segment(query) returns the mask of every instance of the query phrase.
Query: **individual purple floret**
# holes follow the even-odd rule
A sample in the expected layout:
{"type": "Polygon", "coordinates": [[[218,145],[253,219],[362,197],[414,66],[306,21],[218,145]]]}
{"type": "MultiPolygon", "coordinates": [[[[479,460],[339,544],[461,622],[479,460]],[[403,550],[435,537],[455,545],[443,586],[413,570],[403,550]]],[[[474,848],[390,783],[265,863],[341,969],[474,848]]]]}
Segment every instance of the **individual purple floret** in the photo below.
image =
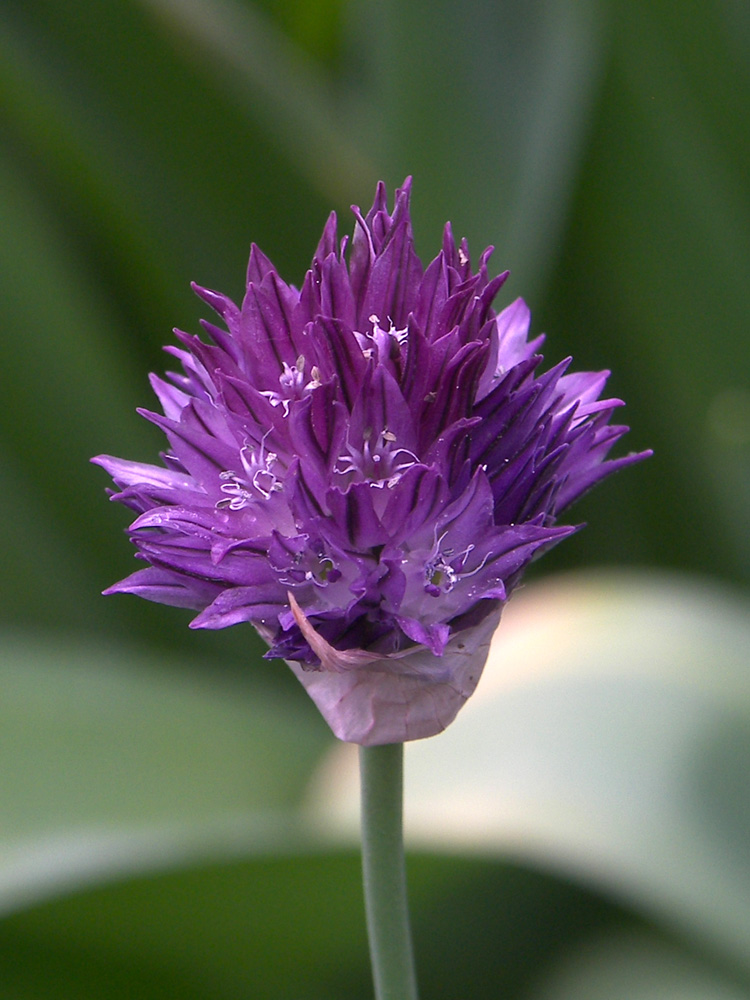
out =
{"type": "Polygon", "coordinates": [[[488,276],[489,248],[473,273],[465,240],[457,246],[447,225],[439,255],[424,270],[413,248],[407,180],[390,215],[382,183],[365,218],[356,207],[354,235],[339,242],[332,213],[300,291],[282,281],[267,257],[253,245],[241,308],[219,293],[195,286],[196,293],[218,313],[227,329],[204,323],[212,344],[177,330],[183,348],[168,347],[184,371],[150,379],[165,414],[142,413],[165,432],[170,446],[160,467],[99,455],[119,490],[112,496],[138,513],[129,533],[147,567],[108,589],[199,611],[191,626],[214,629],[249,621],[270,646],[266,656],[286,659],[339,738],[362,744],[390,743],[430,736],[446,728],[477,684],[503,606],[530,560],[577,529],[556,524],[558,514],[602,478],[648,453],[606,461],[607,452],[628,428],[607,423],[620,400],[599,399],[608,373],[566,373],[568,360],[539,375],[541,337],[528,341],[529,310],[520,298],[496,315],[491,302],[508,275],[488,276]]]}

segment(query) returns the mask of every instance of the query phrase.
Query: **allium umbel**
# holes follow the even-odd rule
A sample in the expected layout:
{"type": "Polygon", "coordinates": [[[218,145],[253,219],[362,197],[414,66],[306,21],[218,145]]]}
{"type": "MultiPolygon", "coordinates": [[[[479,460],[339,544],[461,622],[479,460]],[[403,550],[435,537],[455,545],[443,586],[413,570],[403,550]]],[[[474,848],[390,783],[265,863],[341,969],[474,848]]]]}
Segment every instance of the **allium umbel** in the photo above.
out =
{"type": "Polygon", "coordinates": [[[559,513],[607,474],[644,456],[636,454],[606,462],[608,451],[628,428],[607,423],[620,400],[599,399],[608,373],[567,373],[568,360],[539,376],[541,337],[528,342],[529,310],[520,298],[496,315],[491,304],[508,273],[489,278],[486,250],[473,273],[465,240],[457,246],[447,225],[440,254],[424,270],[413,248],[407,180],[390,215],[382,183],[365,218],[356,207],[354,234],[339,243],[332,213],[300,291],[282,281],[267,257],[253,245],[242,307],[213,291],[194,286],[198,295],[219,314],[227,329],[203,323],[213,343],[176,331],[185,349],[169,347],[184,372],[150,379],[165,415],[142,411],[168,438],[162,467],[98,456],[119,490],[112,496],[138,513],[129,531],[145,567],[106,591],[132,593],[156,602],[199,610],[192,627],[214,629],[249,621],[270,646],[266,656],[286,659],[339,738],[370,746],[432,736],[447,727],[477,684],[504,604],[530,560],[577,529],[555,524],[559,513]]]}

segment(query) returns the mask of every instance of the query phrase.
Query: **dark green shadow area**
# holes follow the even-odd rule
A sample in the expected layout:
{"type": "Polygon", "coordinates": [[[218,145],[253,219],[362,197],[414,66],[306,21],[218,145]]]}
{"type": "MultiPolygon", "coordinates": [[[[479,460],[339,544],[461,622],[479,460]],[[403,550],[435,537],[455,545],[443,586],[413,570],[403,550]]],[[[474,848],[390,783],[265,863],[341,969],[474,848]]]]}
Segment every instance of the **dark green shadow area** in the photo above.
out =
{"type": "MultiPolygon", "coordinates": [[[[6,919],[0,926],[0,997],[79,1000],[139,998],[237,1000],[242,997],[296,1000],[353,1000],[371,995],[358,855],[351,852],[262,858],[135,879],[54,901],[6,919]]],[[[531,870],[478,860],[420,855],[409,860],[409,877],[421,995],[443,1000],[466,996],[474,998],[523,997],[562,954],[592,936],[640,924],[616,905],[571,884],[531,870]]]]}

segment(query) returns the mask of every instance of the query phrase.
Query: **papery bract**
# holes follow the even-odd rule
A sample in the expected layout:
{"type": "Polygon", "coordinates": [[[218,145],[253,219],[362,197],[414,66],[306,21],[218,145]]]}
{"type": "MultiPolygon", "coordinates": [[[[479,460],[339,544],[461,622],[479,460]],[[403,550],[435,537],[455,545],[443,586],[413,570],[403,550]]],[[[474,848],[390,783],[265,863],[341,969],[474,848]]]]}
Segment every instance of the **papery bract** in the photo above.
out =
{"type": "Polygon", "coordinates": [[[507,275],[488,276],[489,249],[472,272],[466,241],[457,246],[447,225],[440,254],[424,270],[413,248],[407,180],[389,214],[382,184],[366,217],[356,209],[352,242],[337,240],[335,215],[331,215],[300,291],[282,281],[266,256],[253,245],[241,308],[219,293],[195,286],[196,292],[220,315],[226,329],[203,323],[211,342],[177,331],[182,348],[168,348],[183,370],[151,381],[164,413],[142,412],[163,430],[170,444],[161,467],[98,456],[119,490],[112,497],[138,512],[130,534],[146,567],[109,589],[199,611],[192,626],[213,629],[249,621],[269,644],[268,656],[287,660],[339,738],[367,745],[432,736],[449,724],[478,681],[502,607],[531,559],[577,529],[555,524],[559,513],[604,476],[644,455],[605,459],[627,428],[608,424],[618,400],[600,398],[608,373],[567,373],[567,361],[539,375],[541,337],[529,342],[529,310],[520,298],[496,315],[491,303],[507,275]]]}

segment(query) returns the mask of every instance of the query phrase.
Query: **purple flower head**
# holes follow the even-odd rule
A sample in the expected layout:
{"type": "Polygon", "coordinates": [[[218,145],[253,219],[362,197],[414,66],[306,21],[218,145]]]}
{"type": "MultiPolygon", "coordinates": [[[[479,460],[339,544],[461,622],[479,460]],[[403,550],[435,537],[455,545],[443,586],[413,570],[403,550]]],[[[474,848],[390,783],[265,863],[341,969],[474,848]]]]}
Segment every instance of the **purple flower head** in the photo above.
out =
{"type": "Polygon", "coordinates": [[[170,446],[160,467],[104,456],[93,459],[110,473],[119,491],[112,496],[138,513],[129,533],[147,566],[109,589],[199,611],[191,626],[214,629],[249,621],[270,646],[266,656],[286,659],[339,738],[367,745],[428,737],[446,728],[477,684],[501,610],[530,560],[577,529],[555,524],[559,513],[607,474],[644,456],[605,459],[627,428],[607,423],[620,400],[599,399],[608,373],[567,373],[567,361],[539,375],[541,338],[528,341],[529,311],[520,298],[496,315],[491,303],[508,274],[489,277],[487,249],[473,272],[465,240],[457,246],[447,225],[442,250],[425,270],[414,252],[407,180],[390,215],[382,183],[366,217],[356,207],[354,235],[339,242],[332,214],[300,290],[283,282],[265,254],[253,245],[242,306],[197,285],[196,293],[220,315],[225,328],[203,323],[211,342],[177,331],[182,348],[169,347],[183,371],[151,379],[165,415],[142,411],[165,432],[170,446]]]}

